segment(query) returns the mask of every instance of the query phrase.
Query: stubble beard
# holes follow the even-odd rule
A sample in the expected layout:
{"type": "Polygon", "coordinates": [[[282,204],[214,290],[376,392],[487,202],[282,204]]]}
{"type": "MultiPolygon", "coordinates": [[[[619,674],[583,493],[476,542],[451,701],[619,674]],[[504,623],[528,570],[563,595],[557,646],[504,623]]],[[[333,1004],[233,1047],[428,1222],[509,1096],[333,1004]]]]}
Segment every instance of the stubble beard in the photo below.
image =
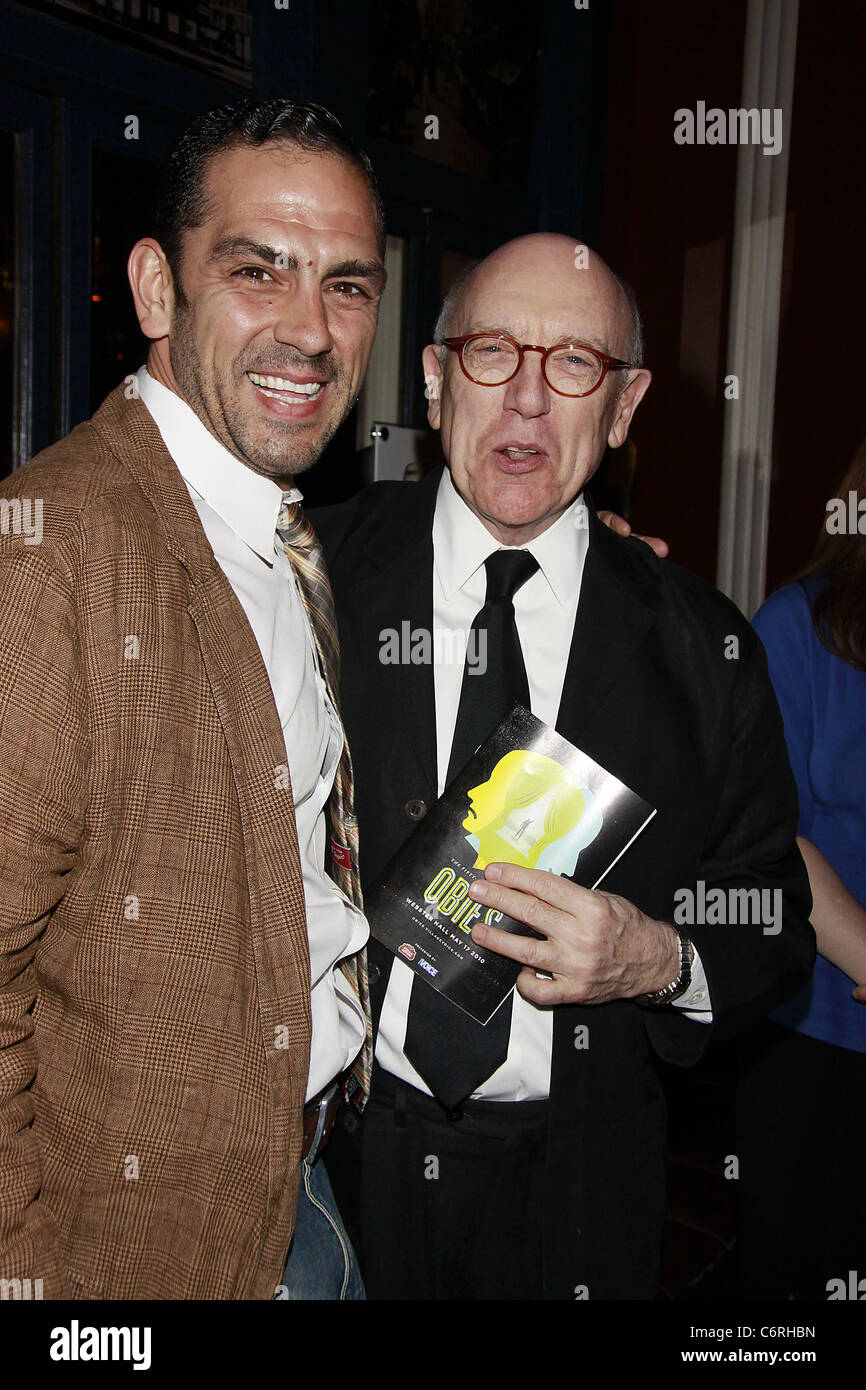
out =
{"type": "MultiPolygon", "coordinates": [[[[222,379],[214,370],[210,401],[204,387],[205,379],[193,329],[193,314],[189,308],[176,306],[169,346],[169,358],[174,376],[186,401],[212,434],[250,469],[276,481],[289,479],[308,470],[315,465],[356,403],[357,397],[346,396],[343,407],[324,426],[274,419],[267,437],[256,430],[240,409],[231,410],[231,402],[240,388],[237,382],[222,379]],[[322,431],[312,437],[313,430],[322,431]]],[[[345,379],[345,373],[338,362],[327,362],[326,369],[330,389],[338,392],[345,379]]],[[[250,369],[266,375],[280,375],[281,367],[274,365],[251,364],[242,370],[241,377],[250,369]]],[[[302,358],[293,364],[282,363],[282,371],[305,370],[310,364],[302,358]]]]}

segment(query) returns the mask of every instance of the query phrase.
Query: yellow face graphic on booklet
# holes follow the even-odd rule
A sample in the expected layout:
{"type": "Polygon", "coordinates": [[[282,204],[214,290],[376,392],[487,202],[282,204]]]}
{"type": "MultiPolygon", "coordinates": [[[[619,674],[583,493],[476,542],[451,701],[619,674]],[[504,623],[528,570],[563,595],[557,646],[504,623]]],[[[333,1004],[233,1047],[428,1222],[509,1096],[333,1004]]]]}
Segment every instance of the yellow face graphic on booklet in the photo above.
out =
{"type": "Polygon", "coordinates": [[[594,839],[603,823],[591,793],[561,764],[543,754],[514,749],[499,760],[487,781],[468,791],[471,809],[462,824],[477,855],[475,867],[483,870],[489,862],[499,861],[566,874],[573,873],[579,851],[594,839]]]}

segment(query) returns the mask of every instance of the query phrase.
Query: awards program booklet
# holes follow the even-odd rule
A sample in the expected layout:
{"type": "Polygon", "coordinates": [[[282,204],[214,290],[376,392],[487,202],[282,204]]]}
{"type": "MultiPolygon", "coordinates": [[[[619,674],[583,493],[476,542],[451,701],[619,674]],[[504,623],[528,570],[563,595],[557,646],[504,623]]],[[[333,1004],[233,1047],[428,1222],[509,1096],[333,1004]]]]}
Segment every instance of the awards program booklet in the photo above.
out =
{"type": "Polygon", "coordinates": [[[594,890],[656,813],[645,800],[528,711],[517,706],[480,747],[394,857],[364,901],[372,935],[408,965],[419,977],[484,1025],[514,987],[521,965],[475,944],[470,934],[474,921],[484,920],[508,932],[539,937],[530,927],[474,901],[466,892],[490,862],[508,862],[569,877],[594,890]]]}

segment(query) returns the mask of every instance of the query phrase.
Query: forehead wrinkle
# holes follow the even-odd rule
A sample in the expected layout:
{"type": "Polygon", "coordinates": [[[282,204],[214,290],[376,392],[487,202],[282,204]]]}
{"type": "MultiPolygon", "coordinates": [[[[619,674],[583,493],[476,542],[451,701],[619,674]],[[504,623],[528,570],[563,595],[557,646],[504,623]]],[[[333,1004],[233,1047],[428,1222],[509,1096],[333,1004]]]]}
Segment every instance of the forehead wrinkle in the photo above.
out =
{"type": "Polygon", "coordinates": [[[630,309],[621,288],[610,270],[594,251],[590,267],[576,269],[573,263],[573,243],[568,239],[544,237],[543,241],[534,235],[507,243],[478,264],[463,283],[453,319],[472,323],[489,310],[511,312],[518,323],[543,322],[564,323],[574,314],[576,319],[590,318],[596,329],[596,335],[578,334],[578,340],[590,346],[601,346],[600,332],[607,339],[617,339],[624,320],[629,321],[625,331],[630,332],[630,309]]]}
{"type": "Polygon", "coordinates": [[[246,214],[251,220],[279,225],[295,223],[304,230],[313,230],[340,235],[359,236],[367,233],[369,219],[366,209],[350,207],[346,199],[335,194],[333,203],[324,204],[322,197],[311,199],[307,194],[285,189],[264,202],[246,204],[246,214]]]}
{"type": "MultiPolygon", "coordinates": [[[[567,331],[553,337],[552,342],[535,344],[537,346],[555,346],[566,345],[570,343],[591,347],[603,352],[609,352],[602,340],[594,333],[567,331]]],[[[492,326],[486,325],[478,328],[467,328],[464,334],[505,334],[520,343],[527,341],[522,331],[503,326],[492,326]]]]}

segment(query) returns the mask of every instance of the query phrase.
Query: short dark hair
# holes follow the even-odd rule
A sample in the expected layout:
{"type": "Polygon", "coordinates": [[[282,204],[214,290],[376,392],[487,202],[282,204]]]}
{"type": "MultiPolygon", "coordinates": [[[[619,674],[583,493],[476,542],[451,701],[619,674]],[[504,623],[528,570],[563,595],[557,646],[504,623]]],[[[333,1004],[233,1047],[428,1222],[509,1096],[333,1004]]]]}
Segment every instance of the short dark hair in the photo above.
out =
{"type": "Polygon", "coordinates": [[[208,213],[203,188],[208,165],[216,155],[242,142],[252,147],[281,143],[292,144],[307,152],[330,154],[348,161],[365,177],[370,191],[380,252],[385,253],[385,214],[377,182],[369,157],[357,144],[334,114],[321,105],[277,99],[259,102],[243,101],[213,109],[195,118],[176,141],[161,170],[154,213],[154,232],[167,258],[180,295],[179,269],[183,236],[187,230],[202,225],[208,213]]]}

